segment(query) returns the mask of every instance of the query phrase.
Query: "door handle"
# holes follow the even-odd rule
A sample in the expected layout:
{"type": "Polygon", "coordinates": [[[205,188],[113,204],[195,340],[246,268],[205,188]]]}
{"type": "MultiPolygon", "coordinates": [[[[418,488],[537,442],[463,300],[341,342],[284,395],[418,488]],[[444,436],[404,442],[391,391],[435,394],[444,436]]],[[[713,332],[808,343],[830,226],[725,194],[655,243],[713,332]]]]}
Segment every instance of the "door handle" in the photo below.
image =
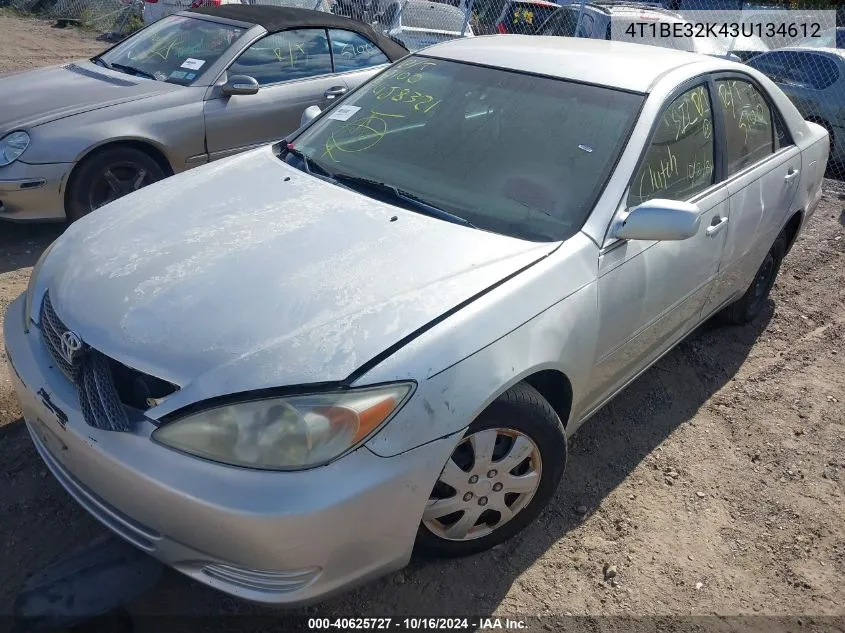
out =
{"type": "Polygon", "coordinates": [[[346,93],[348,90],[348,88],[344,86],[335,86],[327,89],[324,94],[325,98],[331,100],[346,93]]]}
{"type": "Polygon", "coordinates": [[[790,169],[787,173],[787,174],[784,178],[784,180],[788,182],[794,179],[795,177],[799,175],[800,171],[796,169],[790,169]]]}
{"type": "Polygon", "coordinates": [[[710,226],[706,230],[706,236],[713,237],[726,227],[729,219],[728,217],[722,217],[718,216],[714,216],[710,226]]]}

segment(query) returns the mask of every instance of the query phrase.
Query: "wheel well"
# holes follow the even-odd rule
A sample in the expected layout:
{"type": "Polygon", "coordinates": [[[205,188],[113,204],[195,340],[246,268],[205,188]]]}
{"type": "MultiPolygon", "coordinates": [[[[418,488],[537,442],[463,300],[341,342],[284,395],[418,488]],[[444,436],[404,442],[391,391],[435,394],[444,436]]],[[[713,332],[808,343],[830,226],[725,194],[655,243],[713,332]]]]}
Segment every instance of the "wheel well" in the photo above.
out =
{"type": "Polygon", "coordinates": [[[536,389],[549,403],[558,415],[564,427],[568,425],[573,396],[571,383],[566,375],[556,370],[543,370],[531,375],[523,380],[536,389]]]}
{"type": "Polygon", "coordinates": [[[799,211],[792,216],[786,225],[783,231],[787,240],[786,252],[788,253],[793,245],[797,237],[799,229],[802,223],[803,213],[799,211]]]}
{"type": "Polygon", "coordinates": [[[124,140],[107,143],[99,146],[92,149],[80,159],[76,163],[71,172],[67,180],[67,185],[65,189],[65,206],[67,206],[67,197],[71,187],[73,180],[78,172],[80,166],[92,157],[105,150],[120,147],[129,147],[143,152],[150,156],[162,169],[167,176],[173,175],[174,171],[165,155],[158,148],[151,144],[143,141],[124,140]]]}

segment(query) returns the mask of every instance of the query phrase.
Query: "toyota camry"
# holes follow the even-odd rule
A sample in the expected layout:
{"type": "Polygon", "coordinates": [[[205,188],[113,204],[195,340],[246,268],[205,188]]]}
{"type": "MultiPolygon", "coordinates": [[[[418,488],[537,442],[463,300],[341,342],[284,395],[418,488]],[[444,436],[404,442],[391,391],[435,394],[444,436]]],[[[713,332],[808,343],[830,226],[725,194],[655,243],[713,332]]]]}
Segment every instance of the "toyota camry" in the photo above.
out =
{"type": "Polygon", "coordinates": [[[415,548],[451,557],[479,552],[511,538],[535,519],[554,495],[567,463],[567,439],[605,403],[711,315],[746,324],[764,309],[781,262],[817,207],[828,154],[827,131],[805,120],[777,86],[756,70],[731,61],[630,43],[514,35],[468,38],[437,44],[399,61],[323,112],[309,107],[298,130],[280,141],[151,185],[84,217],[48,248],[33,270],[29,289],[8,308],[4,329],[15,386],[33,443],[52,473],[81,505],[122,538],[202,583],[250,600],[289,605],[311,601],[405,566],[415,548]]]}

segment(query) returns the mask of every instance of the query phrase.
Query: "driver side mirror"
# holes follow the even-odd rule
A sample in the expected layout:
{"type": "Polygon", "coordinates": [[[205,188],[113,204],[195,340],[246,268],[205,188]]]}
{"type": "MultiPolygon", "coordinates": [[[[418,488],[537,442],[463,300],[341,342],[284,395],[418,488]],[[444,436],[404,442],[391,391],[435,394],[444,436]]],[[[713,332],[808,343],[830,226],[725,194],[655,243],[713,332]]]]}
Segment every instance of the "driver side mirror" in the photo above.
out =
{"type": "Polygon", "coordinates": [[[260,86],[257,80],[251,76],[241,75],[232,75],[221,88],[222,92],[224,96],[245,95],[251,95],[256,94],[259,90],[260,86]]]}
{"type": "Polygon", "coordinates": [[[303,126],[311,121],[321,114],[321,110],[317,105],[312,105],[305,109],[301,117],[300,125],[303,126]]]}
{"type": "Polygon", "coordinates": [[[700,226],[700,211],[697,205],[689,203],[664,199],[654,199],[643,203],[632,209],[625,218],[618,223],[613,236],[620,239],[658,241],[677,241],[687,239],[697,234],[700,226]]]}

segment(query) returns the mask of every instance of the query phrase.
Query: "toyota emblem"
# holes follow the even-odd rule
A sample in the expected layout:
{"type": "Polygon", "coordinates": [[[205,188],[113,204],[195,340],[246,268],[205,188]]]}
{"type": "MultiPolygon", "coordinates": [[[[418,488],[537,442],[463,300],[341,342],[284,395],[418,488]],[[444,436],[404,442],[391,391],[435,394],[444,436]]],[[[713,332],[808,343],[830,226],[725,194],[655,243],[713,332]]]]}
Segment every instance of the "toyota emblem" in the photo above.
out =
{"type": "Polygon", "coordinates": [[[83,344],[82,340],[72,331],[67,331],[62,334],[60,341],[61,345],[61,353],[63,357],[69,364],[73,364],[76,353],[82,348],[83,344]]]}

